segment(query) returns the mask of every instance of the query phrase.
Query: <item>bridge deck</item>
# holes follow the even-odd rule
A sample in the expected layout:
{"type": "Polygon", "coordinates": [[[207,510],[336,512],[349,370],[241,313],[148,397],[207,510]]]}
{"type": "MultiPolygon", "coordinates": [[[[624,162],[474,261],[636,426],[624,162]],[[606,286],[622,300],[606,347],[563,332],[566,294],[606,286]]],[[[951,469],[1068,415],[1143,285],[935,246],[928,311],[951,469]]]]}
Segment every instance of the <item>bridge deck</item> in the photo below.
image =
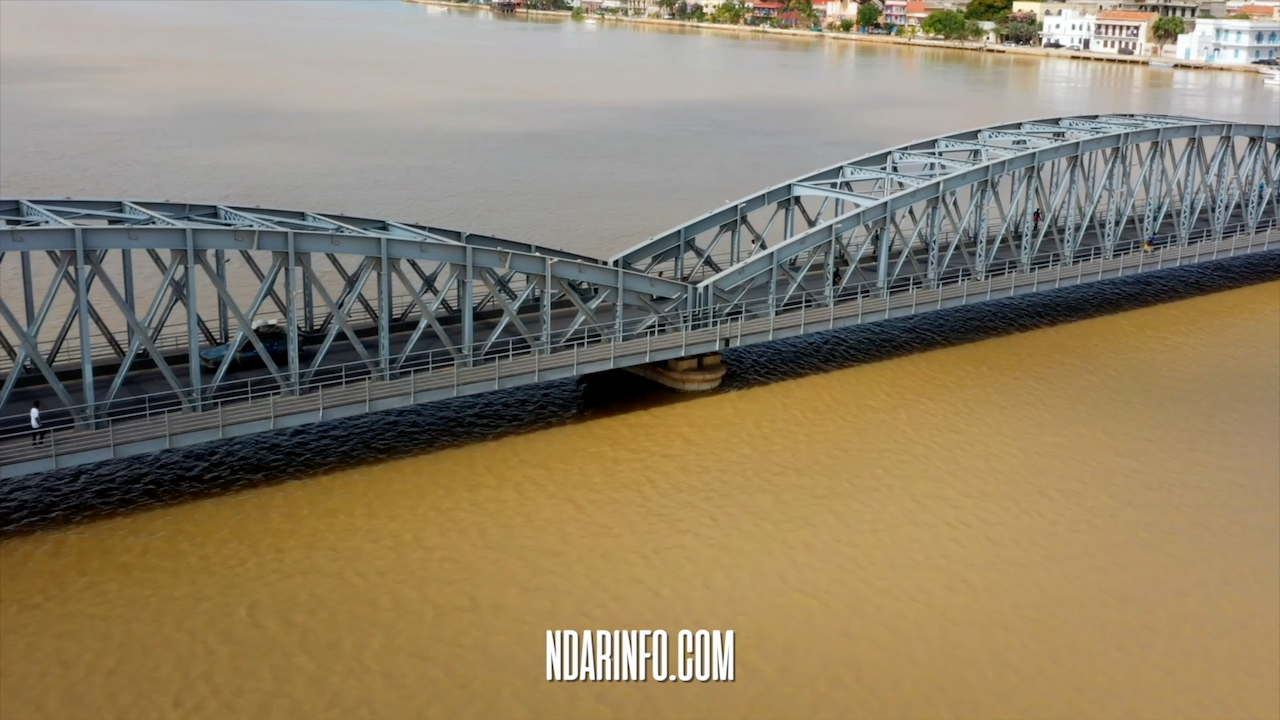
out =
{"type": "Polygon", "coordinates": [[[1280,248],[1280,230],[1273,219],[1258,231],[1145,251],[1135,244],[1109,260],[1098,257],[1068,265],[1039,266],[1028,272],[1015,269],[983,280],[969,279],[932,288],[916,286],[881,297],[862,285],[844,292],[833,304],[823,295],[804,295],[793,309],[784,308],[763,317],[736,317],[695,324],[686,330],[653,330],[637,336],[595,338],[566,345],[554,353],[538,353],[512,348],[507,354],[477,361],[471,368],[457,363],[408,366],[393,377],[327,377],[294,396],[281,395],[261,386],[244,394],[210,402],[202,412],[147,408],[107,418],[95,430],[55,430],[44,444],[32,447],[29,432],[0,434],[0,478],[144,453],[403,406],[658,361],[960,305],[1280,248]]]}

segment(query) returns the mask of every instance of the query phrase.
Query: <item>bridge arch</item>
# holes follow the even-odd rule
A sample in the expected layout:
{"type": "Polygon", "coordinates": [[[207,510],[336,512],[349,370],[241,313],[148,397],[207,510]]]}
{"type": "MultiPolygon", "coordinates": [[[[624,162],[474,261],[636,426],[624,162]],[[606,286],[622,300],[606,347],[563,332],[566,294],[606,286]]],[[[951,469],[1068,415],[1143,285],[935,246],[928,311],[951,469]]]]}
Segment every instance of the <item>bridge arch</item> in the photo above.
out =
{"type": "Polygon", "coordinates": [[[1276,217],[1280,175],[1280,126],[1232,123],[1156,115],[1098,115],[1031,120],[943,135],[855,158],[775,186],[718,209],[613,256],[615,266],[695,282],[698,305],[714,315],[744,311],[745,304],[786,303],[797,294],[822,294],[835,302],[846,288],[870,282],[885,292],[909,277],[927,285],[968,277],[983,279],[995,263],[1029,268],[1050,258],[1071,264],[1081,252],[1111,258],[1124,238],[1171,235],[1184,245],[1199,231],[1218,238],[1232,226],[1256,227],[1264,217],[1276,217]]]}

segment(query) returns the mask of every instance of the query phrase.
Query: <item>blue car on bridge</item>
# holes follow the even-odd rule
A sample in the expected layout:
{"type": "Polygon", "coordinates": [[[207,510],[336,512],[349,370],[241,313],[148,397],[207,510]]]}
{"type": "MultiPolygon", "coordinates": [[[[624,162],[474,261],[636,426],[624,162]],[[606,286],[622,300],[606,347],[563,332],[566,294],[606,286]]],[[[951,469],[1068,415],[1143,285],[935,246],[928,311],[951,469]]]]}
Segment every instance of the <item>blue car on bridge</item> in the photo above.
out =
{"type": "MultiPolygon", "coordinates": [[[[288,340],[283,328],[279,326],[276,320],[254,321],[252,329],[258,337],[272,361],[278,365],[287,362],[288,354],[288,340]]],[[[239,348],[233,353],[232,364],[241,367],[261,366],[265,364],[257,347],[246,338],[241,340],[239,348]]],[[[201,363],[205,368],[214,369],[220,366],[228,352],[231,352],[232,342],[201,350],[199,354],[201,363]]]]}

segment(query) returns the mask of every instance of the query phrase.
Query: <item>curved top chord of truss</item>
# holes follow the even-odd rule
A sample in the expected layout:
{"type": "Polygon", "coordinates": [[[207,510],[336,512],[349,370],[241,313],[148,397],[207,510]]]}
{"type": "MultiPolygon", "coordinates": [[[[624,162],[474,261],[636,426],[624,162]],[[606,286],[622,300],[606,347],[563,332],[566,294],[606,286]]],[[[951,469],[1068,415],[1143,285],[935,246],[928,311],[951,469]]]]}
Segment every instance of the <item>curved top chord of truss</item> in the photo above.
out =
{"type": "MultiPolygon", "coordinates": [[[[715,210],[615,255],[609,262],[620,267],[687,279],[700,285],[699,303],[706,303],[730,287],[861,226],[887,222],[901,210],[952,192],[1056,161],[1145,144],[1216,138],[1246,138],[1274,145],[1280,144],[1280,126],[1230,123],[1183,117],[1132,114],[1066,117],[1013,123],[943,135],[862,156],[783,183],[715,210]],[[823,205],[814,214],[804,205],[806,198],[823,205]],[[802,230],[794,227],[797,214],[806,225],[802,230]],[[730,237],[731,250],[723,252],[724,237],[730,237]]],[[[1268,186],[1280,183],[1280,152],[1255,159],[1268,168],[1259,173],[1268,186]]],[[[1241,180],[1240,158],[1212,159],[1191,157],[1190,164],[1212,165],[1208,170],[1234,171],[1241,180]]],[[[1025,213],[1030,223],[1037,198],[1033,198],[1025,213]]],[[[1185,161],[1174,173],[1187,170],[1185,161]]],[[[1054,199],[1043,197],[1046,206],[1054,199]]]]}

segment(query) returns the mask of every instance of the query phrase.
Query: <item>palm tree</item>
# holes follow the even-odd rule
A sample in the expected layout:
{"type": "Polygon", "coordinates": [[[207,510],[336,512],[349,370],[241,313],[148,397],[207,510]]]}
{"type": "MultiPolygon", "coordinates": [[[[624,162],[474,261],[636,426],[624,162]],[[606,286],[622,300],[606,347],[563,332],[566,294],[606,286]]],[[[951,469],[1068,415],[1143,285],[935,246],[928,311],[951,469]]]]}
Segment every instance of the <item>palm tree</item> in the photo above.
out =
{"type": "Polygon", "coordinates": [[[806,22],[810,28],[817,22],[817,13],[813,6],[812,0],[786,0],[784,7],[786,11],[795,13],[798,18],[806,22]]]}
{"type": "Polygon", "coordinates": [[[1181,17],[1163,17],[1156,20],[1153,26],[1153,32],[1160,45],[1160,54],[1163,55],[1163,48],[1165,43],[1176,41],[1177,37],[1186,32],[1185,25],[1181,17]]]}

